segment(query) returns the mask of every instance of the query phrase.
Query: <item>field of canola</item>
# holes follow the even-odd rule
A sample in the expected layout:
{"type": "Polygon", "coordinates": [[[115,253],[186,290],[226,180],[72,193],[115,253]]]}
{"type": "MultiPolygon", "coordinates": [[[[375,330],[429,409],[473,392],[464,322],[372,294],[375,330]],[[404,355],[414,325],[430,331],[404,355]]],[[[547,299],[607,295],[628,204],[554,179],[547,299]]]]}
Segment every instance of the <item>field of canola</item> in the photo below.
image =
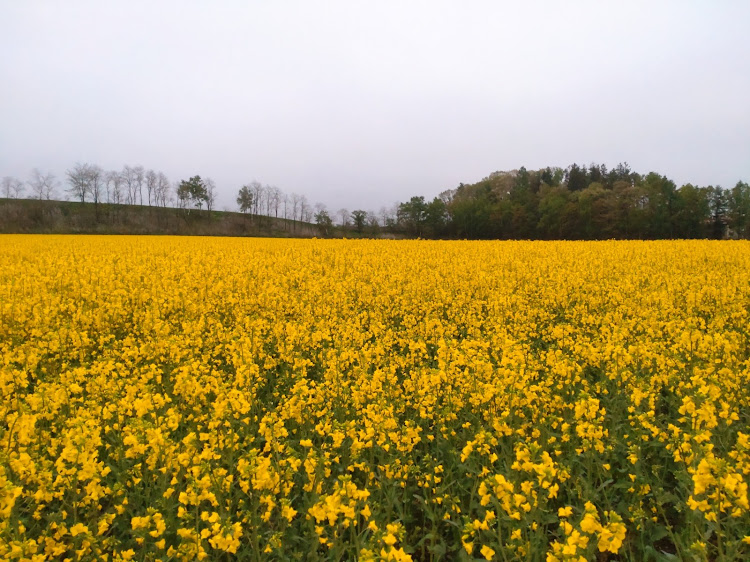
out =
{"type": "Polygon", "coordinates": [[[548,560],[734,560],[750,558],[750,244],[746,242],[482,242],[217,239],[156,237],[2,236],[0,242],[0,558],[17,560],[548,560]]]}

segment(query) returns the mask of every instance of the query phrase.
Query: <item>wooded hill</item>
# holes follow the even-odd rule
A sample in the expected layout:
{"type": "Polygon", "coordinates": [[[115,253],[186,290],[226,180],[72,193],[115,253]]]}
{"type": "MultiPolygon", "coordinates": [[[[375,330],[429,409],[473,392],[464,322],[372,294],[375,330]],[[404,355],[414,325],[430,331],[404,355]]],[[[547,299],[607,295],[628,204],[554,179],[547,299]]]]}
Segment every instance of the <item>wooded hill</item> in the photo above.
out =
{"type": "Polygon", "coordinates": [[[641,174],[631,171],[626,163],[609,170],[603,165],[584,167],[574,164],[566,168],[546,168],[534,171],[524,169],[494,173],[478,182],[447,191],[430,201],[418,196],[399,206],[398,225],[414,236],[430,237],[492,239],[639,239],[692,238],[750,238],[750,186],[741,180],[731,190],[713,186],[699,187],[688,183],[678,188],[672,180],[657,173],[641,174]]]}

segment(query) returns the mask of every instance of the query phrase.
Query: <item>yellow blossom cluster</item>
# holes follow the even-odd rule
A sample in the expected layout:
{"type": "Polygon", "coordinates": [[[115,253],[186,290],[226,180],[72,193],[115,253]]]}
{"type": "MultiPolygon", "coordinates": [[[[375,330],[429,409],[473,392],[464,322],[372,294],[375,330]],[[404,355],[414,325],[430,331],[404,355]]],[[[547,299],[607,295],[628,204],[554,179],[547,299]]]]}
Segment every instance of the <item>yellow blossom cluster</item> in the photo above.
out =
{"type": "Polygon", "coordinates": [[[0,558],[16,560],[425,560],[644,560],[648,559],[737,560],[750,557],[750,243],[738,241],[602,242],[519,242],[302,240],[12,235],[0,239],[0,558]]]}

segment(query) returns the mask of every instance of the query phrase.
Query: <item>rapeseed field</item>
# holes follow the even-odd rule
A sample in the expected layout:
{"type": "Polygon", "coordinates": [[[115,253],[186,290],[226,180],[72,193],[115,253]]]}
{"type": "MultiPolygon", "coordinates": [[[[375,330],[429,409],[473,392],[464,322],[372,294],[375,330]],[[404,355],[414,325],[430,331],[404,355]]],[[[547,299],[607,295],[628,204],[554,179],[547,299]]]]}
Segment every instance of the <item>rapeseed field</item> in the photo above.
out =
{"type": "Polygon", "coordinates": [[[737,560],[750,558],[750,244],[746,242],[475,242],[223,239],[154,237],[2,236],[0,245],[0,558],[18,560],[608,560],[737,560]]]}

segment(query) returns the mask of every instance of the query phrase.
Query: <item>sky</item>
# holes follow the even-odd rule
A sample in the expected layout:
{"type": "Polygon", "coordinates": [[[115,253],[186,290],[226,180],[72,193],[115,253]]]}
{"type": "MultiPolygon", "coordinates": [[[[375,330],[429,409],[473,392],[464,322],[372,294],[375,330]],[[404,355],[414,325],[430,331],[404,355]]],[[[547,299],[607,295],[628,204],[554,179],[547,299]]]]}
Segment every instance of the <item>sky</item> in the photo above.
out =
{"type": "Polygon", "coordinates": [[[374,210],[420,194],[430,198],[461,183],[473,183],[497,170],[603,163],[610,167],[626,160],[638,172],[658,171],[680,184],[731,186],[750,177],[750,1],[525,1],[219,1],[82,1],[0,0],[0,174],[27,179],[33,167],[54,172],[61,179],[76,162],[97,164],[108,170],[136,164],[164,172],[174,181],[198,174],[216,181],[220,208],[234,209],[237,189],[253,179],[337,208],[374,210]]]}

